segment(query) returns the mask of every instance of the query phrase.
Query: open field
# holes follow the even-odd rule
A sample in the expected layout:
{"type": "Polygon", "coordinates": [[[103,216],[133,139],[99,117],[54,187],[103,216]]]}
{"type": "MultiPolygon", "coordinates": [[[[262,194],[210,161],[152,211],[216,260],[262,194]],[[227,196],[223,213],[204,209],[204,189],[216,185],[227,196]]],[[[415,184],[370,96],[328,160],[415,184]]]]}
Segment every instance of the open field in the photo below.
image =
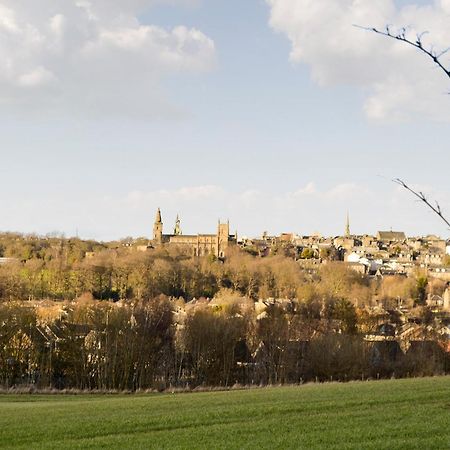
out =
{"type": "Polygon", "coordinates": [[[450,448],[450,377],[437,378],[397,380],[340,384],[311,385],[224,392],[208,392],[188,394],[122,395],[57,395],[53,396],[35,395],[0,395],[0,447],[5,448],[197,448],[333,448],[356,449],[443,449],[450,448]]]}

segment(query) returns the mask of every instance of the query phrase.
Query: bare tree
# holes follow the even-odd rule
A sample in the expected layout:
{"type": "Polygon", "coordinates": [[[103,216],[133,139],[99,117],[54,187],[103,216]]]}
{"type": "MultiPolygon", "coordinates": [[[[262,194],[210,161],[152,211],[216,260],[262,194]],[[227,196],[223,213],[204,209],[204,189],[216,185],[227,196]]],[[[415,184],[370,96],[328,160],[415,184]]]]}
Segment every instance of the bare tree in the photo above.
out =
{"type": "Polygon", "coordinates": [[[450,227],[450,222],[444,215],[438,202],[436,201],[434,205],[428,200],[424,193],[420,191],[416,191],[413,189],[402,180],[398,178],[393,180],[397,184],[398,184],[410,192],[424,203],[436,214],[446,223],[446,225],[450,227]]]}
{"type": "Polygon", "coordinates": [[[450,47],[440,52],[435,51],[433,47],[427,48],[423,42],[423,36],[429,32],[424,32],[417,34],[415,39],[411,39],[407,37],[407,29],[404,27],[394,33],[389,25],[383,30],[373,27],[363,27],[356,25],[356,27],[382,35],[395,40],[403,42],[418,49],[432,59],[435,64],[450,78],[450,68],[447,68],[442,61],[443,56],[450,51],[450,47]]]}
{"type": "MultiPolygon", "coordinates": [[[[373,27],[363,27],[355,25],[357,27],[407,44],[416,48],[426,55],[450,78],[450,68],[447,68],[442,61],[443,56],[450,51],[450,47],[440,52],[436,52],[433,47],[427,48],[423,45],[423,36],[429,32],[424,32],[417,34],[414,40],[407,37],[407,29],[404,27],[394,33],[389,25],[383,30],[373,27]]],[[[396,184],[398,184],[410,192],[424,203],[450,227],[450,222],[444,215],[438,202],[436,202],[434,206],[427,198],[423,192],[414,190],[401,179],[398,178],[393,180],[396,184]]]]}

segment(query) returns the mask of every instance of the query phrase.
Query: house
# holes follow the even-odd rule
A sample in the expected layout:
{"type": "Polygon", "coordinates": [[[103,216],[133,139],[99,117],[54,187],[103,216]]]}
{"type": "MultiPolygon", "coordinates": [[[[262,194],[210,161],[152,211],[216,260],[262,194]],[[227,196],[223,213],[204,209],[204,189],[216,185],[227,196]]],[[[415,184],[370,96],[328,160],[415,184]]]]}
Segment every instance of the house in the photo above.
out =
{"type": "Polygon", "coordinates": [[[429,248],[421,253],[418,259],[419,262],[426,265],[438,266],[442,265],[443,261],[444,254],[438,249],[433,247],[434,248],[429,248]]]}
{"type": "Polygon", "coordinates": [[[346,264],[350,269],[355,271],[363,275],[365,275],[368,271],[368,267],[362,263],[360,262],[347,262],[346,264]]]}
{"type": "Polygon", "coordinates": [[[334,246],[339,249],[340,248],[344,249],[348,251],[355,247],[355,239],[348,237],[338,237],[333,240],[333,242],[334,246]]]}
{"type": "Polygon", "coordinates": [[[345,256],[345,261],[349,263],[359,263],[361,258],[361,255],[356,252],[353,252],[345,256]]]}
{"type": "Polygon", "coordinates": [[[375,276],[379,278],[383,278],[387,276],[393,276],[398,275],[403,273],[390,266],[385,264],[378,268],[375,274],[375,276]]]}
{"type": "Polygon", "coordinates": [[[445,254],[446,250],[446,241],[434,235],[429,235],[424,238],[424,240],[428,248],[432,249],[436,252],[441,254],[445,254]]]}
{"type": "Polygon", "coordinates": [[[346,262],[355,270],[359,272],[371,275],[376,274],[377,271],[382,264],[382,263],[378,262],[359,253],[354,251],[345,257],[346,262]],[[364,271],[358,266],[364,266],[365,270],[364,271]]]}
{"type": "Polygon", "coordinates": [[[375,237],[370,235],[364,235],[361,240],[361,243],[364,248],[377,248],[377,241],[375,237]]]}
{"type": "Polygon", "coordinates": [[[365,336],[364,340],[368,342],[389,341],[395,340],[396,333],[396,329],[395,325],[388,322],[384,322],[379,325],[376,328],[373,332],[365,336]]]}
{"type": "MultiPolygon", "coordinates": [[[[428,276],[434,278],[442,280],[448,282],[450,282],[450,268],[441,266],[440,267],[436,267],[428,268],[427,269],[428,276]]],[[[426,267],[424,266],[422,265],[422,267],[426,267]]]]}
{"type": "Polygon", "coordinates": [[[427,299],[426,302],[427,306],[428,306],[433,309],[443,307],[444,303],[444,298],[439,295],[433,295],[429,294],[427,299]]]}

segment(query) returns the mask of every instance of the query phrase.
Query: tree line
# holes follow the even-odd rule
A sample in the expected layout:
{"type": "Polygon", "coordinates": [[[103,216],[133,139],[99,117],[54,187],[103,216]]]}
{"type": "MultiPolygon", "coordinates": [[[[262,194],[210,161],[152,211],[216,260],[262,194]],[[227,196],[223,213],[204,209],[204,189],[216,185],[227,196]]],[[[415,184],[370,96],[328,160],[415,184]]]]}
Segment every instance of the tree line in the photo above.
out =
{"type": "Polygon", "coordinates": [[[423,346],[412,353],[397,348],[394,343],[369,343],[363,337],[376,331],[382,322],[398,320],[393,312],[387,319],[386,312],[402,304],[412,308],[418,320],[429,328],[429,342],[440,343],[431,311],[422,305],[428,293],[443,294],[445,283],[429,280],[419,272],[416,277],[391,277],[380,280],[372,279],[351,270],[342,263],[330,262],[314,270],[305,269],[291,258],[279,254],[265,258],[256,257],[235,248],[222,261],[210,256],[194,258],[175,248],[162,248],[140,252],[125,243],[105,244],[58,237],[27,237],[9,234],[0,236],[3,255],[14,259],[0,267],[0,385],[7,387],[22,385],[62,388],[117,390],[163,389],[170,387],[225,386],[244,384],[298,383],[313,380],[346,380],[372,377],[417,375],[446,372],[449,368],[447,358],[439,346],[423,346]]]}
{"type": "MultiPolygon", "coordinates": [[[[72,300],[89,291],[97,300],[141,300],[155,297],[161,294],[171,297],[182,297],[186,302],[199,297],[212,298],[223,288],[231,289],[246,297],[256,300],[271,298],[306,298],[314,293],[346,298],[358,307],[370,306],[381,300],[387,305],[399,297],[421,304],[425,301],[425,289],[427,282],[419,272],[415,278],[396,278],[393,288],[387,283],[372,280],[337,263],[322,264],[318,270],[304,270],[294,259],[280,252],[270,257],[261,258],[235,248],[230,250],[225,261],[218,260],[212,255],[200,258],[194,258],[175,248],[168,247],[141,252],[121,241],[107,244],[57,237],[46,238],[3,233],[0,237],[0,256],[10,258],[10,262],[0,266],[0,300],[72,300]]],[[[438,290],[443,291],[445,287],[441,286],[438,290]]]]}
{"type": "Polygon", "coordinates": [[[225,297],[214,302],[180,306],[180,302],[163,296],[143,301],[117,303],[96,300],[85,294],[75,302],[32,306],[26,303],[7,302],[0,304],[0,385],[7,388],[23,385],[61,389],[135,390],[154,389],[162,390],[175,387],[222,386],[261,384],[299,383],[308,381],[347,380],[397,376],[442,374],[450,369],[448,357],[439,346],[422,346],[418,352],[405,354],[390,341],[380,343],[366,342],[361,331],[370,324],[352,304],[345,300],[329,299],[326,304],[313,300],[305,302],[268,303],[260,313],[249,299],[225,297]]]}

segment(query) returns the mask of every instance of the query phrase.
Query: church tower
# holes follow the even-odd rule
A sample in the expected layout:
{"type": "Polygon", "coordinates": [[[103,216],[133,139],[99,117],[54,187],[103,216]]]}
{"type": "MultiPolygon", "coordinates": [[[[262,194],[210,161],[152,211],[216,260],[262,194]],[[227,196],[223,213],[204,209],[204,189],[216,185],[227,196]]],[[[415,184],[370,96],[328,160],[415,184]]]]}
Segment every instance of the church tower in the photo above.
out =
{"type": "Polygon", "coordinates": [[[179,216],[180,215],[177,215],[175,225],[173,234],[176,236],[182,235],[181,226],[181,222],[179,216]]]}
{"type": "Polygon", "coordinates": [[[229,244],[229,228],[230,230],[229,221],[225,223],[221,223],[219,219],[218,225],[217,238],[216,236],[217,242],[217,247],[216,256],[220,258],[224,258],[229,244]]]}
{"type": "Polygon", "coordinates": [[[163,240],[163,225],[161,217],[161,212],[159,207],[156,214],[156,216],[153,229],[153,239],[154,243],[159,245],[162,244],[163,240]]]}

